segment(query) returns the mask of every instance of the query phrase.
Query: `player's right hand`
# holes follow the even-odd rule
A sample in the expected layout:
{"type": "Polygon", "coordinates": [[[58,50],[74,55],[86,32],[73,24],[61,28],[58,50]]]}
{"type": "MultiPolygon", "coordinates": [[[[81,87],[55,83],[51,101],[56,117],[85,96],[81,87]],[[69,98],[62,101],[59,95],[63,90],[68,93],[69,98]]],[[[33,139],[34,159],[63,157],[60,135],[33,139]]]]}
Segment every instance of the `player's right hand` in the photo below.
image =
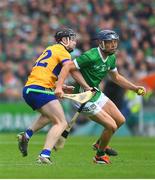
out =
{"type": "Polygon", "coordinates": [[[63,88],[57,87],[56,88],[54,92],[57,97],[62,98],[63,98],[64,94],[64,93],[62,89],[63,88]]]}
{"type": "Polygon", "coordinates": [[[71,94],[72,94],[75,88],[74,86],[64,85],[63,84],[63,89],[64,93],[71,94]]]}
{"type": "Polygon", "coordinates": [[[146,94],[146,90],[145,87],[141,86],[137,86],[136,94],[137,93],[139,95],[144,96],[146,94]]]}

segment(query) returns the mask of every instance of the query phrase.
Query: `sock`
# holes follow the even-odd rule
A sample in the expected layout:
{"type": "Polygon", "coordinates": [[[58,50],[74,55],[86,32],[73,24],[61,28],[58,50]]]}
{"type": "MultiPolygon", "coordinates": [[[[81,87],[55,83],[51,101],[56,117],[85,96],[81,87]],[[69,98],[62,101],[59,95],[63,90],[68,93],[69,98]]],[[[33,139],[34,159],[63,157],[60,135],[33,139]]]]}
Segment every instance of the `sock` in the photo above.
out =
{"type": "Polygon", "coordinates": [[[33,133],[34,132],[30,129],[27,129],[25,133],[26,137],[28,140],[32,137],[33,133]]]}
{"type": "Polygon", "coordinates": [[[96,156],[97,154],[97,156],[101,156],[105,155],[105,151],[101,149],[98,149],[97,152],[96,156]]]}
{"type": "Polygon", "coordinates": [[[43,149],[41,153],[39,154],[43,157],[49,158],[51,153],[51,150],[47,149],[43,149]]]}

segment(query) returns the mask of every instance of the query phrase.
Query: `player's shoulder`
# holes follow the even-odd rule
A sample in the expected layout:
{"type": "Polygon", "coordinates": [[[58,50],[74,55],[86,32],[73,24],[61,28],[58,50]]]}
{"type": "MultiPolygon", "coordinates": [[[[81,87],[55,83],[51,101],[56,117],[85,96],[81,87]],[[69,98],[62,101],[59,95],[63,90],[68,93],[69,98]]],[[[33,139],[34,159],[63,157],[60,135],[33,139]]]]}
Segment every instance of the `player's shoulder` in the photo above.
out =
{"type": "Polygon", "coordinates": [[[59,44],[54,44],[47,46],[46,49],[65,49],[63,45],[59,44]]]}
{"type": "Polygon", "coordinates": [[[51,49],[52,52],[59,55],[60,54],[64,54],[68,56],[70,56],[70,53],[66,50],[64,46],[60,44],[54,44],[54,45],[47,47],[50,49],[51,49]]]}
{"type": "Polygon", "coordinates": [[[88,50],[84,53],[88,54],[97,53],[98,49],[97,51],[97,48],[92,48],[88,50]]]}
{"type": "Polygon", "coordinates": [[[57,51],[61,50],[61,51],[66,49],[64,47],[64,46],[60,44],[54,44],[47,47],[53,50],[59,50],[57,51]]]}
{"type": "Polygon", "coordinates": [[[85,55],[89,57],[93,57],[98,55],[98,53],[97,48],[92,48],[88,50],[83,53],[85,55]]]}

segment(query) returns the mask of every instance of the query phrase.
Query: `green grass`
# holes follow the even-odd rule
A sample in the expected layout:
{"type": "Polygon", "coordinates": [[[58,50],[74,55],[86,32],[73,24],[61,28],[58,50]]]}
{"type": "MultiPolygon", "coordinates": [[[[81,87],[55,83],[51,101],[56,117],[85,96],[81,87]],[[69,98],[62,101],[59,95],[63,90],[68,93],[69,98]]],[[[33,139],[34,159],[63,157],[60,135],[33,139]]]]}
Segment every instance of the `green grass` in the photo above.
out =
{"type": "Polygon", "coordinates": [[[16,135],[14,134],[4,134],[0,134],[0,178],[14,178],[18,179],[25,178],[34,178],[38,179],[44,178],[44,179],[48,178],[53,179],[59,178],[76,179],[84,178],[85,179],[115,178],[141,178],[155,178],[155,138],[139,137],[114,137],[111,144],[114,148],[118,150],[119,154],[117,157],[111,157],[112,164],[108,165],[97,165],[92,162],[92,157],[94,156],[95,152],[91,149],[91,145],[97,137],[70,137],[67,142],[64,149],[57,152],[53,152],[52,155],[53,165],[37,165],[35,162],[36,158],[42,147],[45,136],[44,134],[38,134],[33,137],[29,145],[29,156],[24,158],[20,155],[17,148],[16,135]]]}

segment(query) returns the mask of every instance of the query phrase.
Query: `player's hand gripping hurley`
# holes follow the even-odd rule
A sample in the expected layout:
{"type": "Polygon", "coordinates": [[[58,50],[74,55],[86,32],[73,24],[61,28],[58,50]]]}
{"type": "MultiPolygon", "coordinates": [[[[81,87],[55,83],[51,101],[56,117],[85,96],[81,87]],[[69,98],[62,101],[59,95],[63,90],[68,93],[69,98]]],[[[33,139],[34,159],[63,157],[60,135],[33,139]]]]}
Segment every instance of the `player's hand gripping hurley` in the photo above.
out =
{"type": "MultiPolygon", "coordinates": [[[[69,99],[70,99],[82,104],[83,103],[84,103],[91,99],[91,98],[93,94],[93,92],[89,90],[90,91],[82,92],[84,93],[72,94],[64,94],[63,97],[69,99]]],[[[42,90],[30,88],[28,88],[26,92],[27,94],[31,92],[42,93],[52,95],[54,95],[54,92],[46,90],[42,90]]]]}

